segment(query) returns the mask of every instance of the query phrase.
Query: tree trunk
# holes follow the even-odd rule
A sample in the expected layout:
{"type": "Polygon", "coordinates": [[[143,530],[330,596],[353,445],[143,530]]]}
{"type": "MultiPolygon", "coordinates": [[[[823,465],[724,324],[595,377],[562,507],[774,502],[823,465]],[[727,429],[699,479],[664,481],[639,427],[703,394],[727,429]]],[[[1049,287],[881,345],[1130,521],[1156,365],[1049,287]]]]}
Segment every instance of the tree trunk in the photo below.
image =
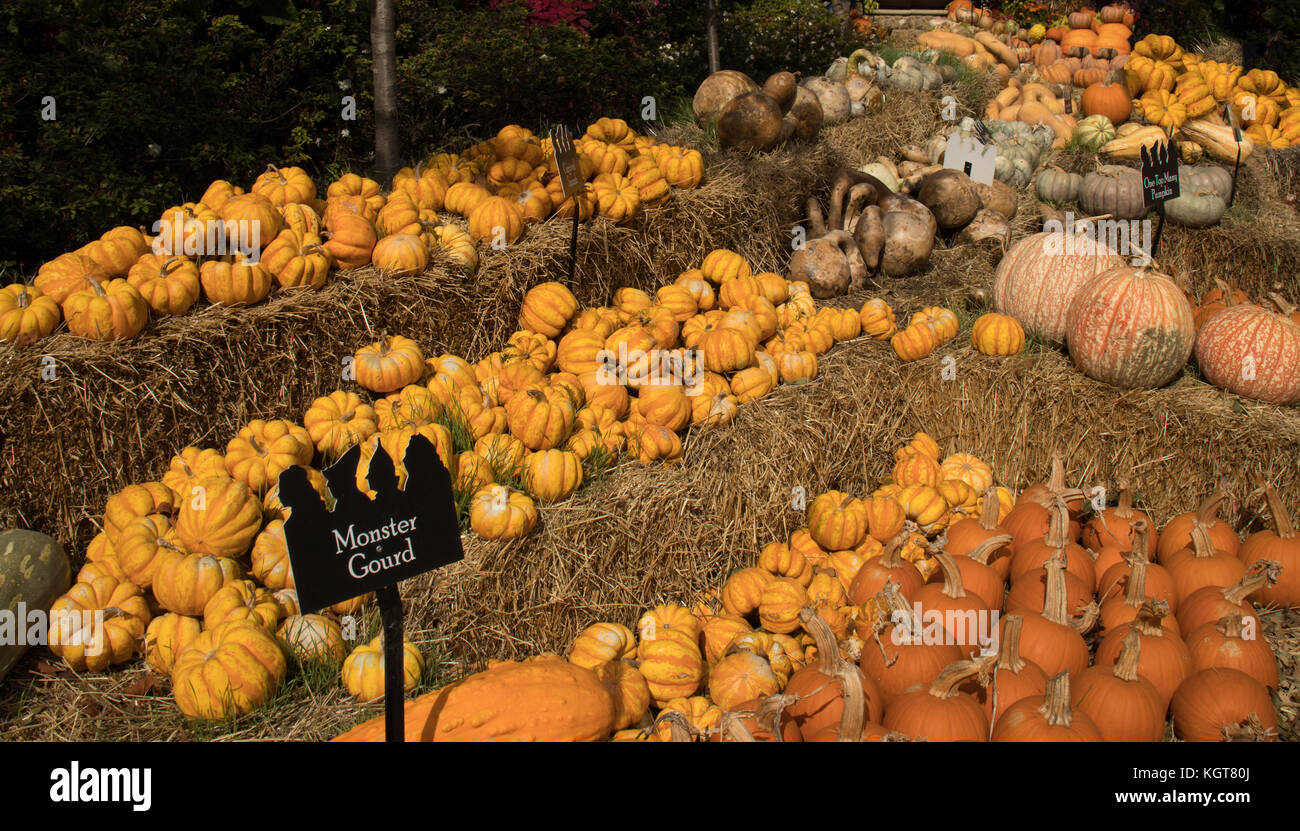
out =
{"type": "Polygon", "coordinates": [[[718,13],[716,0],[708,0],[706,22],[707,32],[709,71],[711,75],[721,70],[720,61],[718,31],[718,13]]]}
{"type": "Polygon", "coordinates": [[[375,107],[375,163],[380,182],[388,183],[399,167],[400,146],[397,123],[395,40],[395,12],[393,0],[371,0],[371,43],[373,87],[375,107]]]}

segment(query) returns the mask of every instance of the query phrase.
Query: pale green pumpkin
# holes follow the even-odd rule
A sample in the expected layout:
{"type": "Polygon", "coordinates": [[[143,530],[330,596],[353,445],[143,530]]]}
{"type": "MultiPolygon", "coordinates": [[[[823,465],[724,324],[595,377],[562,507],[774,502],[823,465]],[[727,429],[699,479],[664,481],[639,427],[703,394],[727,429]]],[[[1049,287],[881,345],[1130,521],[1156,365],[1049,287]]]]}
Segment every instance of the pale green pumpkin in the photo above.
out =
{"type": "Polygon", "coordinates": [[[32,644],[24,642],[28,631],[27,614],[48,612],[51,604],[71,586],[71,566],[65,551],[59,543],[47,535],[22,529],[0,530],[0,615],[11,618],[0,623],[0,679],[4,678],[7,673],[32,644]],[[24,637],[17,637],[20,628],[24,637]]]}

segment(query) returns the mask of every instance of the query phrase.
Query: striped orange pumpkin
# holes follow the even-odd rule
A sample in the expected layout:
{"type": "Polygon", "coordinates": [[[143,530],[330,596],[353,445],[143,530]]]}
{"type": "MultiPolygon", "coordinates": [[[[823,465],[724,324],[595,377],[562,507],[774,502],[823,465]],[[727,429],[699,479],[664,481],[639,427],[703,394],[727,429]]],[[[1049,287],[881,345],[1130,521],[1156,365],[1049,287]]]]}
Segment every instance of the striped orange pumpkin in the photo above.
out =
{"type": "Polygon", "coordinates": [[[825,550],[833,551],[855,548],[867,533],[868,520],[866,507],[862,501],[840,491],[828,491],[813,499],[808,508],[807,515],[809,530],[814,541],[825,550]]]}
{"type": "Polygon", "coordinates": [[[1119,254],[1103,242],[1094,243],[1090,237],[1082,235],[1072,236],[1063,231],[1034,234],[1015,244],[1000,263],[995,277],[994,302],[998,312],[1015,317],[1029,334],[1041,340],[1060,343],[1065,340],[1067,314],[1074,295],[1081,285],[1106,270],[1121,265],[1123,261],[1119,254]]]}
{"type": "Polygon", "coordinates": [[[1067,341],[1072,360],[1084,373],[1097,380],[1124,388],[1163,386],[1179,374],[1192,352],[1195,330],[1190,303],[1172,279],[1148,267],[1137,268],[1123,265],[1100,274],[1079,289],[1070,307],[1067,323],[1067,341]]]}
{"type": "Polygon", "coordinates": [[[1288,318],[1255,305],[1243,304],[1224,309],[1205,322],[1196,338],[1195,349],[1197,363],[1209,382],[1239,395],[1279,404],[1300,402],[1300,326],[1288,318]]]}

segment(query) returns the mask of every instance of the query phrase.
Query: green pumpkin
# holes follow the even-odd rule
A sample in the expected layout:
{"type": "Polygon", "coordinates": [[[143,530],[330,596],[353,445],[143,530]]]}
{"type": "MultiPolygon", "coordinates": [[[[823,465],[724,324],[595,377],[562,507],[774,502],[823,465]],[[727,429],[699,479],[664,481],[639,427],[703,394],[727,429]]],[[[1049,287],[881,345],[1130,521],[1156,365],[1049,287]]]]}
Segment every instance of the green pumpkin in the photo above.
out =
{"type": "Polygon", "coordinates": [[[1040,157],[1043,152],[1047,152],[1053,145],[1055,139],[1055,135],[1051,127],[1040,123],[1031,129],[1030,137],[1031,141],[1038,146],[1040,153],[1040,157]]]}
{"type": "Polygon", "coordinates": [[[1079,121],[1073,134],[1073,138],[1078,145],[1093,152],[1097,151],[1105,144],[1117,138],[1117,130],[1106,115],[1097,114],[1089,116],[1079,121]]]}
{"type": "Polygon", "coordinates": [[[1037,167],[1041,155],[1039,147],[1030,138],[1016,136],[998,143],[998,153],[1014,160],[1023,159],[1029,166],[1031,171],[1037,167]]]}
{"type": "Polygon", "coordinates": [[[1086,214],[1096,216],[1109,213],[1113,218],[1123,220],[1139,218],[1147,212],[1144,202],[1141,177],[1137,170],[1117,165],[1104,165],[1083,178],[1079,193],[1079,204],[1086,214]]]}
{"type": "Polygon", "coordinates": [[[1215,164],[1198,164],[1196,165],[1179,167],[1180,191],[1185,190],[1199,191],[1208,190],[1216,194],[1225,201],[1230,197],[1232,189],[1232,173],[1223,167],[1215,164]]]}
{"type": "Polygon", "coordinates": [[[995,179],[1008,184],[1017,189],[1027,187],[1032,179],[1033,168],[1025,158],[1021,157],[1014,158],[1000,154],[995,161],[995,179]]]}
{"type": "Polygon", "coordinates": [[[1172,223],[1194,228],[1204,228],[1219,222],[1226,210],[1226,201],[1211,189],[1197,190],[1184,181],[1180,181],[1180,196],[1164,202],[1164,212],[1167,219],[1172,223]]]}
{"type": "Polygon", "coordinates": [[[64,549],[50,536],[22,529],[0,530],[0,615],[12,616],[12,620],[0,622],[0,679],[4,678],[7,673],[32,644],[18,644],[18,631],[27,632],[26,613],[47,612],[52,603],[71,586],[71,566],[64,549]],[[21,603],[24,615],[19,617],[21,603]]]}
{"type": "Polygon", "coordinates": [[[1057,203],[1065,203],[1077,201],[1083,177],[1078,174],[1068,172],[1058,167],[1053,166],[1044,169],[1038,174],[1036,182],[1036,193],[1040,200],[1057,203]]]}

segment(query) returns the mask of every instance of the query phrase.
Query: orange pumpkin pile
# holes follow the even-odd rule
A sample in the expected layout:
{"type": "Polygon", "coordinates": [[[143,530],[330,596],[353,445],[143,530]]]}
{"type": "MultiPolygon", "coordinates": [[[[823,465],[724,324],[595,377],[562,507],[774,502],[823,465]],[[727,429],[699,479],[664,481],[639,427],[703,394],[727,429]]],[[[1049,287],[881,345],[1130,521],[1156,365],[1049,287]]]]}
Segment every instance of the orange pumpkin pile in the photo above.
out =
{"type": "Polygon", "coordinates": [[[1172,712],[1174,735],[1187,741],[1277,740],[1277,716],[1267,690],[1278,685],[1278,667],[1251,602],[1300,605],[1300,543],[1276,491],[1265,489],[1276,527],[1241,539],[1216,515],[1224,497],[1216,494],[1194,511],[1174,517],[1159,531],[1123,487],[1117,504],[1087,516],[1082,491],[1066,486],[1059,457],[1048,481],[1029,486],[1014,500],[979,459],[958,453],[941,460],[934,441],[921,433],[897,452],[893,479],[864,500],[832,490],[807,504],[808,526],[764,548],[755,565],[733,572],[719,588],[704,592],[688,606],[666,602],[644,613],[634,630],[614,622],[596,622],[576,637],[568,660],[605,678],[617,712],[606,735],[624,741],[869,741],[910,738],[937,741],[1160,741],[1172,712]]]}

